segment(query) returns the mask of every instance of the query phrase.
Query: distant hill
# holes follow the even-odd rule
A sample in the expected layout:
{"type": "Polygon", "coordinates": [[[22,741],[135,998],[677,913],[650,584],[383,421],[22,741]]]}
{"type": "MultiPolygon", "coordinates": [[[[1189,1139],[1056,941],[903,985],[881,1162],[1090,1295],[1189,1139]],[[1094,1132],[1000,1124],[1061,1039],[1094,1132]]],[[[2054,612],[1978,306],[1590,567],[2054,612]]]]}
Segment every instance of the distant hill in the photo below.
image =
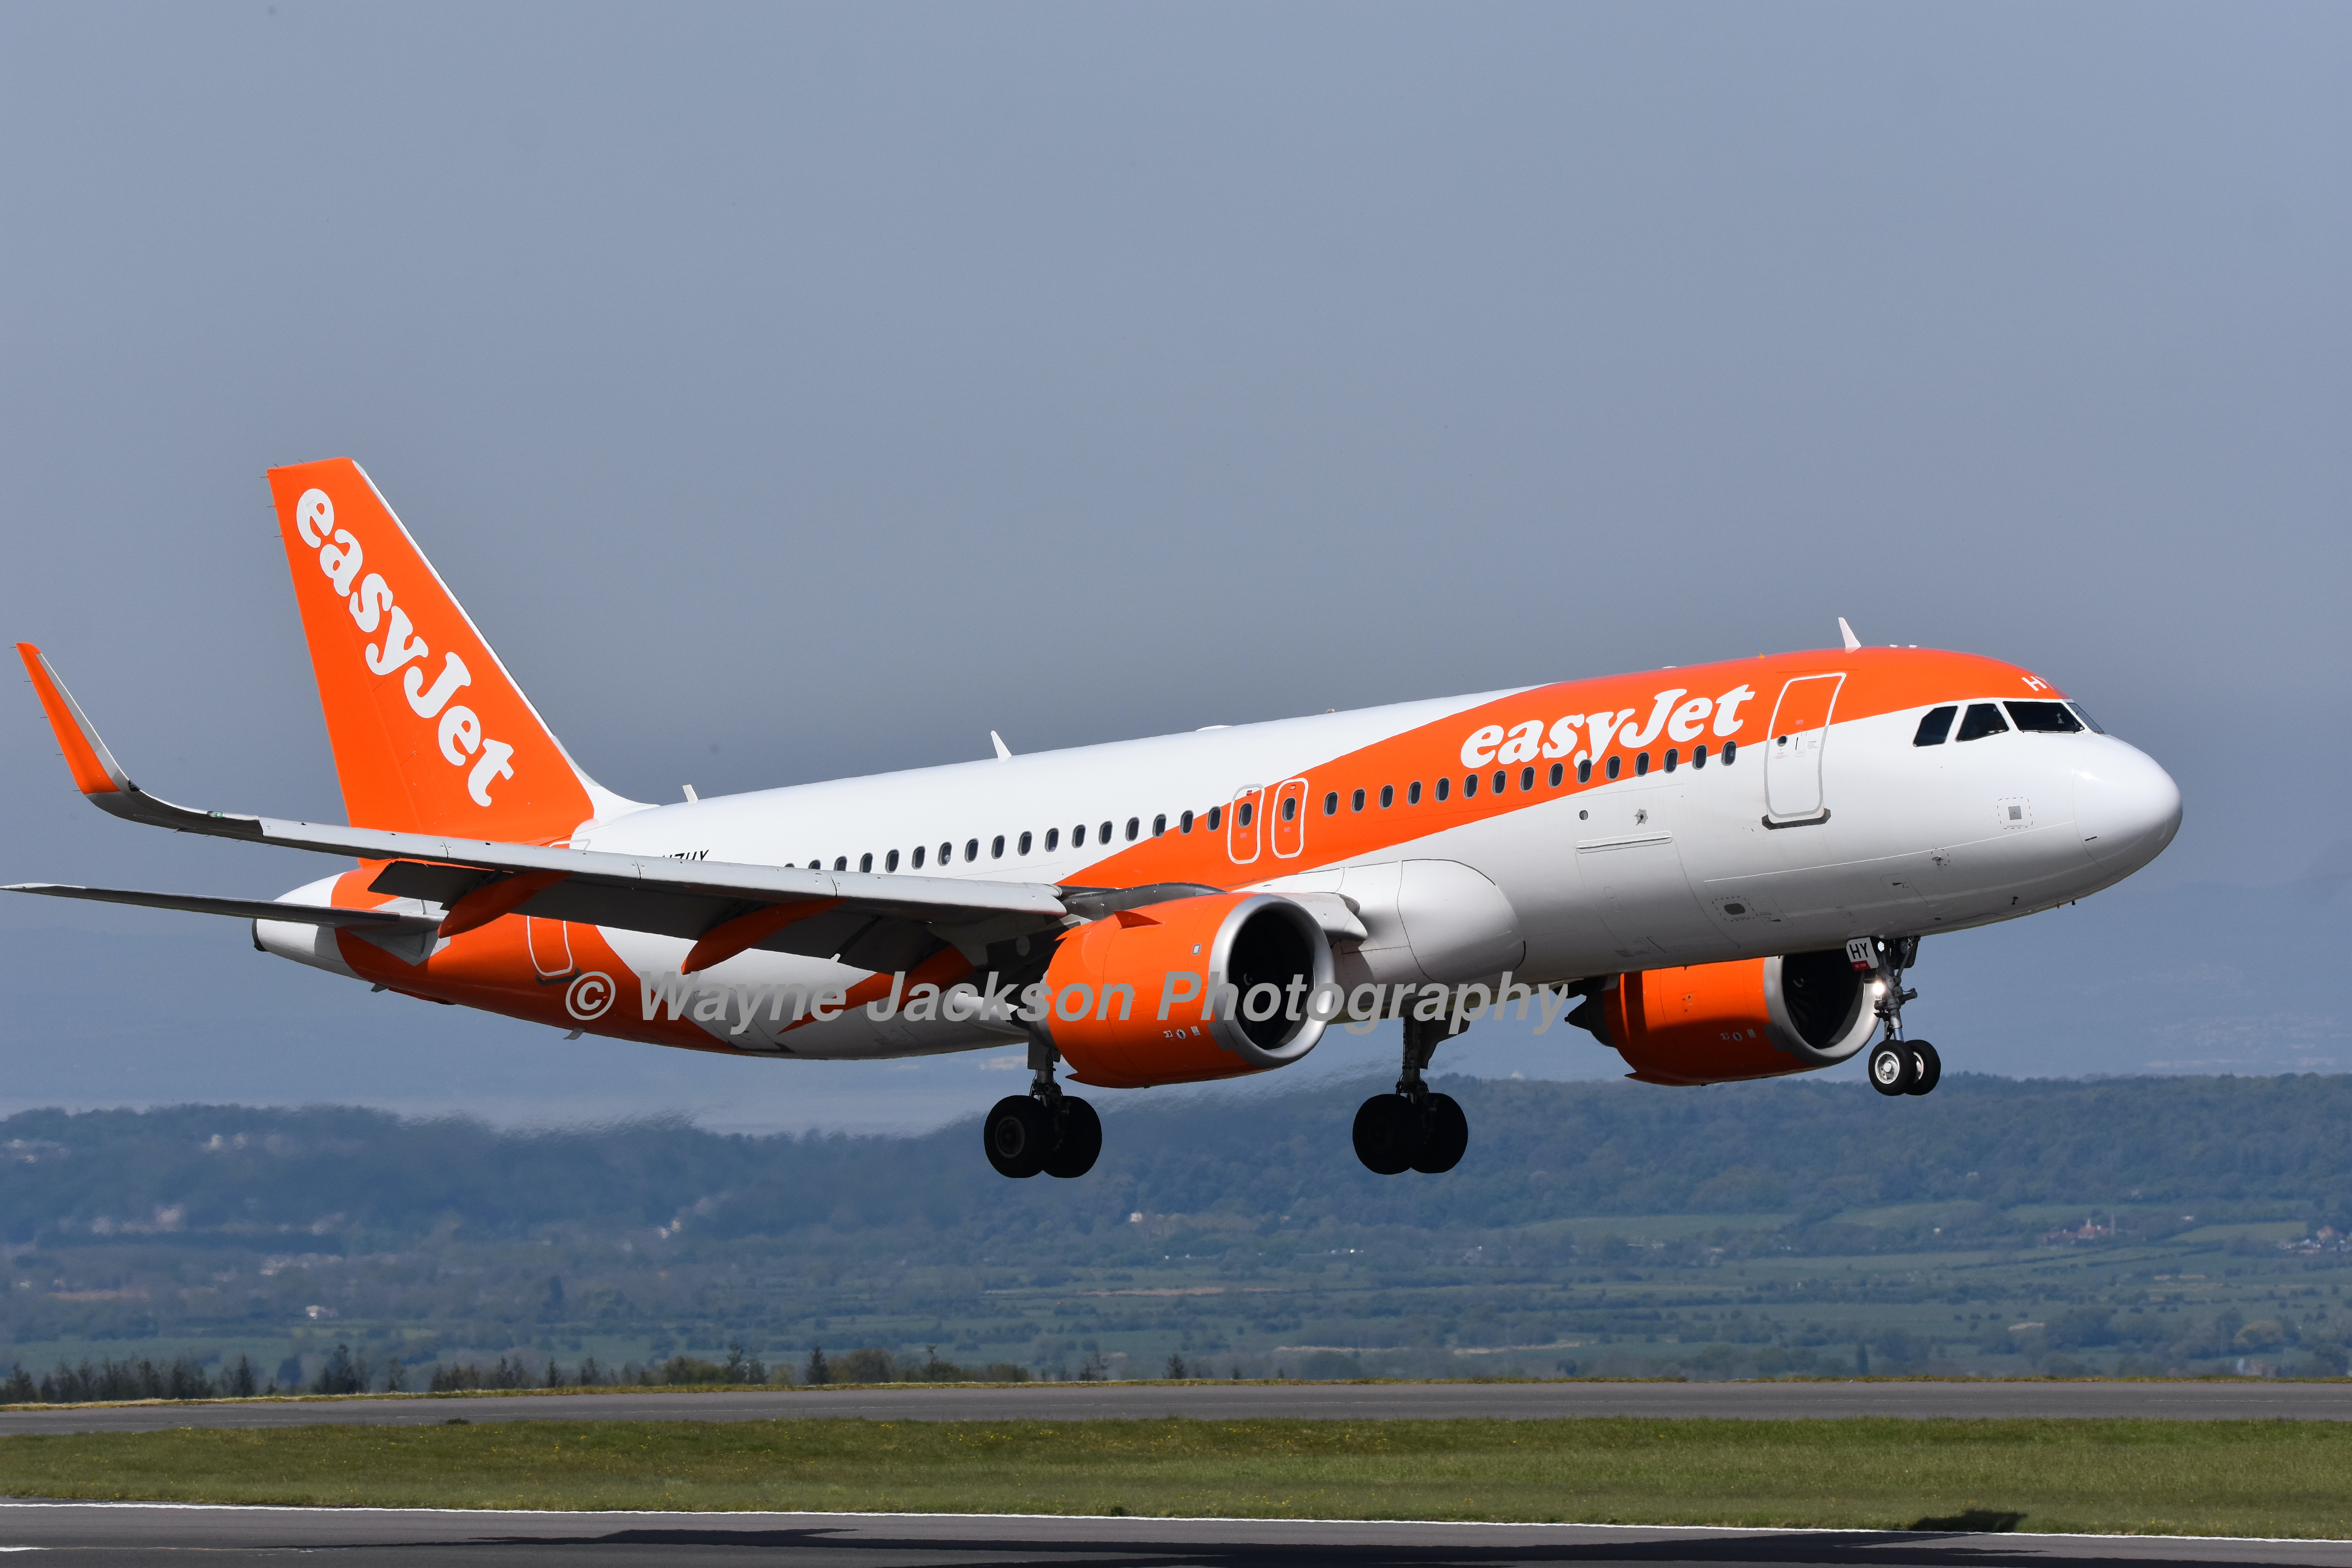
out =
{"type": "Polygon", "coordinates": [[[1370,1084],[1119,1103],[1110,1098],[1103,1160],[1086,1180],[1004,1183],[984,1165],[971,1123],[917,1137],[731,1136],[664,1121],[557,1131],[503,1131],[465,1120],[407,1121],[366,1109],[192,1106],[142,1111],[30,1111],[0,1121],[0,1237],[15,1246],[156,1233],[256,1238],[302,1233],[330,1245],[395,1246],[455,1226],[478,1237],[526,1236],[545,1226],[656,1226],[679,1219],[702,1235],[781,1237],[817,1226],[841,1235],[913,1225],[974,1241],[1045,1226],[1086,1229],[1132,1212],[1314,1217],[1427,1228],[1517,1226],[1564,1215],[1792,1212],[1819,1217],[1873,1205],[1936,1202],[2171,1206],[2256,1201],[2342,1226],[2352,1217],[2352,1078],[2017,1080],[1955,1074],[1929,1099],[1888,1100],[1853,1082],[1790,1081],[1683,1091],[1622,1084],[1446,1080],[1472,1116],[1471,1152],[1444,1178],[1374,1178],[1349,1151],[1349,1119],[1370,1084]]]}
{"type": "Polygon", "coordinates": [[[936,1344],[950,1361],[1140,1374],[1176,1354],[1227,1373],[1683,1371],[1696,1375],[1856,1370],[2326,1370],[2351,1364],[2352,1079],[2326,1077],[2025,1081],[1954,1075],[1930,1098],[1886,1100],[1849,1080],[1674,1090],[1620,1084],[1443,1079],[1471,1116],[1470,1153],[1445,1177],[1371,1177],[1349,1152],[1349,1121],[1369,1083],[1114,1100],[1098,1168],[1081,1181],[1003,1182],[985,1166],[971,1122],[918,1137],[731,1137],[667,1121],[532,1133],[343,1108],[21,1113],[0,1122],[0,1333],[39,1366],[129,1342],[316,1375],[342,1342],[380,1367],[462,1358],[650,1360],[740,1344],[774,1364],[868,1346],[919,1366],[936,1344]]]}

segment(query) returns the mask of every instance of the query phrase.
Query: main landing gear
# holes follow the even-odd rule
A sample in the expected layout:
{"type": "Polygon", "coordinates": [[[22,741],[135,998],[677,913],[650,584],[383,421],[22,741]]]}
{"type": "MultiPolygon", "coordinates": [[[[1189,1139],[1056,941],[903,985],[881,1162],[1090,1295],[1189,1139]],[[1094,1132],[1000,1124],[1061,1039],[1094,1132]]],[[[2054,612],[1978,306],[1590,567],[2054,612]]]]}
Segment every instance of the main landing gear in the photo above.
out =
{"type": "Polygon", "coordinates": [[[1406,1019],[1403,1024],[1402,1073],[1394,1093],[1374,1096],[1361,1105],[1353,1123],[1354,1148],[1361,1163],[1376,1174],[1393,1175],[1411,1169],[1433,1175],[1452,1169],[1465,1153],[1468,1138],[1466,1117],[1452,1097],[1429,1090],[1422,1077],[1439,1042],[1448,1035],[1447,1022],[1406,1019]]]}
{"type": "Polygon", "coordinates": [[[983,1145],[990,1164],[1003,1176],[1024,1179],[1041,1173],[1066,1179],[1083,1176],[1093,1167],[1102,1148],[1102,1129],[1097,1114],[1087,1100],[1064,1093],[1055,1080],[1053,1065],[1056,1055],[1050,1047],[1033,1041],[1029,1057],[1035,1077],[1029,1093],[1006,1097],[992,1107],[982,1122],[983,1145]]]}
{"type": "Polygon", "coordinates": [[[1889,1097],[1929,1094],[1940,1081],[1940,1059],[1934,1047],[1925,1040],[1906,1040],[1902,1034],[1901,1006],[1917,994],[1902,984],[1903,972],[1916,962],[1917,937],[1893,939],[1854,939],[1847,943],[1848,956],[1856,968],[1869,973],[1875,997],[1874,1011],[1886,1028],[1886,1037],[1870,1050],[1866,1059],[1867,1077],[1875,1090],[1889,1097]]]}

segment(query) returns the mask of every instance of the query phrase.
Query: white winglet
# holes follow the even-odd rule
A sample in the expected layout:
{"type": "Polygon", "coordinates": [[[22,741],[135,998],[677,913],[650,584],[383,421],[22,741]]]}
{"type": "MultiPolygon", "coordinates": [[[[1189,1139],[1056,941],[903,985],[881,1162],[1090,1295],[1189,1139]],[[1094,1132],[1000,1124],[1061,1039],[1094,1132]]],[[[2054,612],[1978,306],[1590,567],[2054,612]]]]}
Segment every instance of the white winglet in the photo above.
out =
{"type": "Polygon", "coordinates": [[[1010,760],[1013,754],[1009,748],[997,732],[992,730],[989,733],[998,760],[1010,760]]]}
{"type": "Polygon", "coordinates": [[[1862,644],[1843,616],[1838,616],[1838,623],[1844,648],[1848,650],[1854,650],[1860,648],[1862,644]]]}

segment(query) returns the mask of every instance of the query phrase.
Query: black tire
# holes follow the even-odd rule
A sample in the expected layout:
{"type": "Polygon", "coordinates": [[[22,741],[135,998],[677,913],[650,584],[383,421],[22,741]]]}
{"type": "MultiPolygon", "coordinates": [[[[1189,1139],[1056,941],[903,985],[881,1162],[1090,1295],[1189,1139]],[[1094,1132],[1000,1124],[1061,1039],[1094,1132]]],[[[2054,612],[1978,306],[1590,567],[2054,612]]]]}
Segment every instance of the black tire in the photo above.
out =
{"type": "Polygon", "coordinates": [[[1407,1098],[1394,1093],[1375,1096],[1361,1104],[1353,1125],[1353,1142],[1358,1157],[1367,1169],[1382,1175],[1398,1175],[1412,1166],[1420,1141],[1422,1119],[1407,1098]]]}
{"type": "Polygon", "coordinates": [[[1913,1095],[1925,1095],[1930,1093],[1940,1080],[1940,1059],[1934,1047],[1926,1041],[1906,1041],[1912,1057],[1913,1081],[1906,1092],[1913,1095]]]}
{"type": "Polygon", "coordinates": [[[1873,1088],[1882,1094],[1891,1097],[1906,1094],[1915,1076],[1915,1068],[1907,1044],[1883,1043],[1870,1050],[1866,1063],[1867,1074],[1873,1088]]]}
{"type": "Polygon", "coordinates": [[[1456,1101],[1444,1093],[1429,1095],[1423,1109],[1423,1132],[1421,1147],[1412,1159],[1411,1167],[1419,1173],[1433,1174],[1442,1173],[1454,1167],[1466,1151],[1469,1133],[1466,1118],[1456,1101]]]}
{"type": "Polygon", "coordinates": [[[1087,1100],[1065,1094],[1059,1098],[1060,1137],[1052,1153],[1043,1163],[1044,1173],[1056,1178],[1072,1179],[1086,1175],[1097,1163],[1102,1145],[1102,1130],[1098,1115],[1087,1100]]]}
{"type": "Polygon", "coordinates": [[[1033,1096],[1020,1095],[1004,1098],[992,1108],[983,1121],[983,1146],[990,1163],[1002,1175],[1013,1178],[1031,1178],[1042,1170],[1054,1147],[1054,1126],[1049,1111],[1033,1096]]]}

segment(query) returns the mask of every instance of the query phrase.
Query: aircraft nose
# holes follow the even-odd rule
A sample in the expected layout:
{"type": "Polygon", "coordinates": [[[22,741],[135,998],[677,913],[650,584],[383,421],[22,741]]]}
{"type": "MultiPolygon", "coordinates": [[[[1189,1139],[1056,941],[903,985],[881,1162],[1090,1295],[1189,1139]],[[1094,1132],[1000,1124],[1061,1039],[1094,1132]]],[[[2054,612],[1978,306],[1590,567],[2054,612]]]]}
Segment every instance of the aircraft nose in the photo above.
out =
{"type": "Polygon", "coordinates": [[[2102,754],[2077,774],[2076,817],[2088,853],[2105,869],[2126,875],[2153,860],[2171,841],[2180,826],[2183,803],[2176,782],[2154,760],[2121,741],[2101,748],[2102,754]]]}

